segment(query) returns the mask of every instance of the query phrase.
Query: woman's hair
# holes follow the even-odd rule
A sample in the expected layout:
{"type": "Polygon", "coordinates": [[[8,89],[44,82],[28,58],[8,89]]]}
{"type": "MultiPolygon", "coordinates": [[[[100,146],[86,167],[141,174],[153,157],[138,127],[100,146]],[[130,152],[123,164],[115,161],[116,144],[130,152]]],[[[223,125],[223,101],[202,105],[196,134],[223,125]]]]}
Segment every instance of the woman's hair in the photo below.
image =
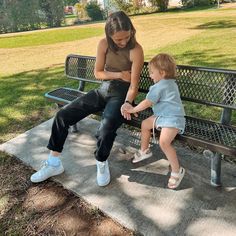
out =
{"type": "Polygon", "coordinates": [[[166,79],[171,78],[175,78],[176,76],[176,63],[173,57],[168,54],[162,53],[160,53],[151,59],[149,63],[149,66],[153,66],[154,67],[158,70],[160,71],[164,71],[165,73],[165,77],[166,79]]]}
{"type": "Polygon", "coordinates": [[[129,17],[122,11],[118,11],[113,13],[108,17],[106,22],[105,29],[106,38],[108,43],[108,47],[113,51],[116,52],[118,49],[117,45],[114,43],[111,37],[115,33],[121,31],[130,31],[130,39],[126,47],[129,49],[131,49],[135,47],[136,42],[135,35],[136,31],[129,17]]]}

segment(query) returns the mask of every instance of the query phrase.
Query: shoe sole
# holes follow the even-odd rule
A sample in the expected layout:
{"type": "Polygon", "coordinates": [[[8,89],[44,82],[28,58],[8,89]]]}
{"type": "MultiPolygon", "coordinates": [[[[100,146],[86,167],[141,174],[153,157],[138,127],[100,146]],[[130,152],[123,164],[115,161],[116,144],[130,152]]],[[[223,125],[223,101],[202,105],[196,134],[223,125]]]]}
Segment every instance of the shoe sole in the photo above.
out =
{"type": "Polygon", "coordinates": [[[102,184],[99,184],[97,181],[97,183],[99,187],[103,187],[107,186],[110,182],[110,178],[108,181],[102,184]]]}
{"type": "Polygon", "coordinates": [[[56,174],[50,176],[42,180],[37,180],[39,181],[35,180],[37,181],[31,179],[30,177],[30,179],[32,183],[39,183],[44,181],[50,178],[51,177],[52,177],[62,174],[64,171],[64,169],[62,170],[56,174]]]}
{"type": "Polygon", "coordinates": [[[152,153],[149,154],[151,155],[148,155],[141,159],[138,159],[138,160],[134,158],[132,161],[132,163],[137,163],[141,161],[145,160],[151,157],[152,155],[152,153]]]}

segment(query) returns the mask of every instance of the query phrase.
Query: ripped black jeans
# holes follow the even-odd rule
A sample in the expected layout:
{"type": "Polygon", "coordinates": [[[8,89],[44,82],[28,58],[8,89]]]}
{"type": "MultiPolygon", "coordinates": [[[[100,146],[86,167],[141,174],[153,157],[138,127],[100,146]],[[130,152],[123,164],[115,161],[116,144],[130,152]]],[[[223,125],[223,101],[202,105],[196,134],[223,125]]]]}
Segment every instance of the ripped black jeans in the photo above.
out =
{"type": "Polygon", "coordinates": [[[121,114],[120,109],[124,101],[129,87],[129,83],[116,80],[111,81],[104,81],[101,86],[97,89],[91,91],[64,107],[56,114],[52,127],[51,136],[48,145],[48,149],[53,151],[62,152],[64,144],[68,134],[68,130],[70,126],[75,124],[79,121],[91,114],[99,111],[103,111],[101,123],[99,128],[96,134],[97,142],[97,146],[95,152],[95,158],[99,161],[106,161],[109,155],[113,145],[116,135],[116,130],[120,127],[124,120],[123,116],[121,114]]]}

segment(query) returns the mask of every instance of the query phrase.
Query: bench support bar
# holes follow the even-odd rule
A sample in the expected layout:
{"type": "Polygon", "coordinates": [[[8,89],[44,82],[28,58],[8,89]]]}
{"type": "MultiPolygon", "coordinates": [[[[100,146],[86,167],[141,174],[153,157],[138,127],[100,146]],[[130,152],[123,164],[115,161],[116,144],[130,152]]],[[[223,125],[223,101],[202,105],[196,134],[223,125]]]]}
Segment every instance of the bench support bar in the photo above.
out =
{"type": "Polygon", "coordinates": [[[211,185],[217,187],[217,186],[221,186],[221,154],[217,153],[216,152],[214,156],[214,153],[211,158],[211,185]]]}

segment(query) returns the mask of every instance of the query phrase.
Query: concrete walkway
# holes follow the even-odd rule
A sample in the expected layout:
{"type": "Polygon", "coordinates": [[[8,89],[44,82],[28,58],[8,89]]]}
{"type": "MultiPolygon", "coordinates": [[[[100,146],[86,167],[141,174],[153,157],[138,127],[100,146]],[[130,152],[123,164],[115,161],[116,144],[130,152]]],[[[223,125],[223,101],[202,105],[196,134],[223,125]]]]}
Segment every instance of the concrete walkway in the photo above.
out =
{"type": "MultiPolygon", "coordinates": [[[[71,190],[88,202],[92,204],[123,225],[146,236],[172,235],[189,235],[193,236],[218,235],[236,236],[236,166],[225,162],[222,163],[222,181],[224,185],[221,189],[216,189],[210,186],[209,182],[210,176],[210,162],[200,154],[185,147],[179,145],[177,150],[182,164],[186,169],[186,175],[180,189],[176,191],[166,189],[168,168],[168,163],[158,147],[153,148],[155,155],[144,162],[135,165],[131,164],[132,153],[139,143],[139,136],[121,128],[109,159],[112,181],[107,187],[97,187],[96,182],[96,168],[93,154],[96,143],[94,135],[99,123],[94,120],[87,118],[79,124],[80,131],[76,134],[69,134],[63,154],[62,160],[66,171],[53,179],[58,181],[66,188],[71,190]],[[127,148],[126,154],[122,154],[119,150],[122,146],[127,148]]],[[[46,159],[48,151],[45,147],[49,137],[52,120],[49,120],[0,146],[0,150],[4,151],[17,157],[35,169],[39,169],[41,161],[46,159]]]]}

